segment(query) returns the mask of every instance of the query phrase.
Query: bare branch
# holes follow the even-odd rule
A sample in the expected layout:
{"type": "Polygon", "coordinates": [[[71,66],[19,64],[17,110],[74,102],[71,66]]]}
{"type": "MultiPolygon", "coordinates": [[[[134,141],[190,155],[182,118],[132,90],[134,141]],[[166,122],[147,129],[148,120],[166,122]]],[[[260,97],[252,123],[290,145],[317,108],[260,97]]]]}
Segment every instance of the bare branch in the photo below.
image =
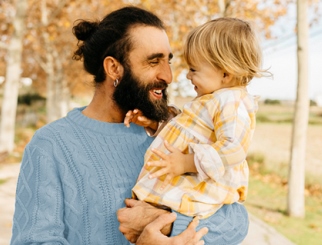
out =
{"type": "Polygon", "coordinates": [[[46,67],[47,67],[45,63],[46,62],[43,62],[39,56],[35,56],[33,57],[43,70],[46,71],[46,67]]]}

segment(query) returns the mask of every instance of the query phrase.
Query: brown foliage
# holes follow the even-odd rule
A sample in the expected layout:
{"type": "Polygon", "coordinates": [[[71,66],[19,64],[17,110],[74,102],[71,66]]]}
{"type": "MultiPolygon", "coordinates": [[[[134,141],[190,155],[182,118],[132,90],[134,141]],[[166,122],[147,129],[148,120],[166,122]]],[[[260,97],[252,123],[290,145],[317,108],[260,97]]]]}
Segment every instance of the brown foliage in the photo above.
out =
{"type": "MultiPolygon", "coordinates": [[[[117,1],[113,0],[105,1],[86,0],[88,1],[64,0],[58,1],[54,0],[29,0],[29,7],[27,23],[27,30],[24,43],[23,66],[23,76],[30,76],[34,81],[34,86],[36,90],[45,95],[46,88],[45,75],[46,66],[44,65],[46,60],[45,55],[46,51],[42,34],[46,32],[49,41],[57,54],[62,64],[64,73],[62,79],[66,80],[72,94],[82,93],[88,91],[88,85],[91,81],[90,77],[85,75],[81,62],[72,61],[71,57],[76,47],[76,40],[72,34],[71,29],[75,20],[80,19],[101,19],[107,13],[132,2],[128,1],[117,1]],[[44,1],[48,11],[48,21],[45,25],[42,19],[42,12],[41,3],[44,1]]],[[[286,15],[288,4],[293,0],[228,0],[224,1],[224,9],[219,8],[219,0],[198,0],[192,1],[184,0],[180,1],[176,0],[140,0],[136,5],[141,6],[153,11],[163,19],[167,27],[167,30],[175,58],[173,62],[174,78],[178,75],[182,68],[186,66],[181,58],[182,54],[182,44],[189,30],[194,27],[210,19],[218,17],[222,15],[247,19],[254,22],[258,27],[267,37],[271,36],[270,28],[280,16],[286,15]]],[[[10,14],[12,10],[12,6],[6,1],[1,1],[0,22],[0,29],[1,39],[10,38],[10,14]]],[[[314,2],[318,0],[311,0],[314,2]]]]}

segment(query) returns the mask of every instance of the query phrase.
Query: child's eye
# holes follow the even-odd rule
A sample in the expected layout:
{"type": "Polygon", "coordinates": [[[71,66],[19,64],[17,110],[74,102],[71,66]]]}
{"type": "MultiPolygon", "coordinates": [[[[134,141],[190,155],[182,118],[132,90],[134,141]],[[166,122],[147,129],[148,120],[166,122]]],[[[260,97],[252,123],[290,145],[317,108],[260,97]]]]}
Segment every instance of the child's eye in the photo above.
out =
{"type": "Polygon", "coordinates": [[[191,73],[192,72],[195,72],[196,70],[192,68],[190,68],[191,73]]]}

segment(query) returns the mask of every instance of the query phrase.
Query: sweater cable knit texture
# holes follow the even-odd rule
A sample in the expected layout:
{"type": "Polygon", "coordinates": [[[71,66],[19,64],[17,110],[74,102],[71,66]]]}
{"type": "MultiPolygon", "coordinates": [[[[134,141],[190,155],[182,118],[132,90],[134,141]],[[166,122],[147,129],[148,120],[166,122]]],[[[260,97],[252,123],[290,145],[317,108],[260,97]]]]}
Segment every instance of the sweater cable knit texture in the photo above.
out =
{"type": "Polygon", "coordinates": [[[131,189],[134,185],[142,165],[145,152],[153,139],[147,136],[144,129],[135,125],[127,128],[122,124],[105,123],[90,119],[81,114],[82,108],[71,111],[66,118],[61,119],[38,130],[26,148],[21,166],[17,189],[17,196],[14,220],[12,244],[42,243],[49,244],[130,244],[118,230],[119,224],[115,213],[119,208],[124,207],[124,199],[131,197],[131,189]]]}

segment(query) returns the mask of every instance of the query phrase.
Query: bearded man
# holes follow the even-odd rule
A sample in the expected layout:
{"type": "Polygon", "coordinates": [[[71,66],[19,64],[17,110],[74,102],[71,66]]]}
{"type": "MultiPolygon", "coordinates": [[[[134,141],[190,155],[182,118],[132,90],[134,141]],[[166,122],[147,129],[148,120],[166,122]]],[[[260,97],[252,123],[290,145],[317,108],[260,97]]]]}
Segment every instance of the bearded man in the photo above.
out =
{"type": "Polygon", "coordinates": [[[139,240],[137,244],[151,244],[150,239],[155,244],[203,244],[200,240],[207,230],[196,232],[194,223],[180,235],[172,238],[162,235],[160,230],[166,224],[162,232],[168,235],[171,230],[171,223],[174,219],[173,215],[165,216],[168,212],[138,201],[126,201],[130,213],[121,231],[119,229],[120,224],[117,218],[117,211],[125,206],[124,200],[131,197],[131,192],[143,163],[144,155],[153,138],[149,137],[144,128],[134,125],[127,129],[123,123],[127,111],[138,108],[151,119],[161,121],[168,117],[166,94],[166,87],[173,80],[169,63],[172,57],[170,45],[161,20],[152,13],[136,7],[125,7],[109,14],[101,21],[79,21],[72,31],[80,43],[74,55],[74,59],[83,61],[85,70],[94,76],[95,92],[92,100],[88,106],[74,109],[65,117],[47,125],[37,131],[25,149],[18,181],[11,244],[99,244],[120,245],[139,240]]]}

